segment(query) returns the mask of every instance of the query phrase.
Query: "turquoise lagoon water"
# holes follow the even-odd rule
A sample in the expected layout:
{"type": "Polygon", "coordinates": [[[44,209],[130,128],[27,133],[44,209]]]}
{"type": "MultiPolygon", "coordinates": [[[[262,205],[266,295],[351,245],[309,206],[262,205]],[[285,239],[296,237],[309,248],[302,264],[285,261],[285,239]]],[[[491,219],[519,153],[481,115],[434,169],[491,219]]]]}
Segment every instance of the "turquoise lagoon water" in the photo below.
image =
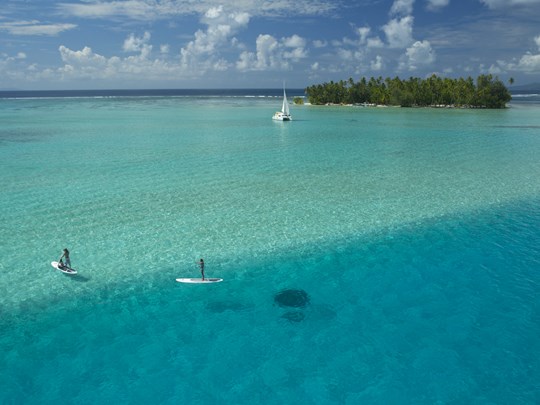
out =
{"type": "Polygon", "coordinates": [[[515,103],[501,111],[296,106],[290,123],[273,122],[270,118],[280,99],[257,97],[123,97],[1,99],[0,109],[0,403],[32,403],[297,404],[458,404],[530,404],[540,402],[540,105],[515,103]],[[208,276],[225,278],[216,285],[185,285],[174,282],[176,277],[198,277],[198,258],[205,257],[208,276]],[[277,306],[273,296],[286,289],[305,290],[310,300],[304,307],[277,306]],[[49,266],[68,246],[77,275],[68,277],[49,266]]]}

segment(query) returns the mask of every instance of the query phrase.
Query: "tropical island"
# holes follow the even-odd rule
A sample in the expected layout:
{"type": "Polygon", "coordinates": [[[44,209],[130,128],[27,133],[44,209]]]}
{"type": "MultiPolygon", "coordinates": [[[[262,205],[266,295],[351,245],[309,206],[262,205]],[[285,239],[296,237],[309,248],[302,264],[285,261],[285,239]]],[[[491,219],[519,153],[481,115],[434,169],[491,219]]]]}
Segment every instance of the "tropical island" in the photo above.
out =
{"type": "Polygon", "coordinates": [[[381,77],[368,79],[364,77],[356,83],[351,77],[346,81],[324,83],[307,87],[305,91],[309,102],[315,105],[335,104],[360,105],[379,105],[409,107],[451,107],[474,108],[505,108],[507,102],[511,101],[511,94],[502,82],[491,74],[478,76],[475,84],[472,77],[455,79],[439,77],[435,74],[426,79],[411,77],[407,80],[402,80],[398,77],[385,79],[381,77]]]}

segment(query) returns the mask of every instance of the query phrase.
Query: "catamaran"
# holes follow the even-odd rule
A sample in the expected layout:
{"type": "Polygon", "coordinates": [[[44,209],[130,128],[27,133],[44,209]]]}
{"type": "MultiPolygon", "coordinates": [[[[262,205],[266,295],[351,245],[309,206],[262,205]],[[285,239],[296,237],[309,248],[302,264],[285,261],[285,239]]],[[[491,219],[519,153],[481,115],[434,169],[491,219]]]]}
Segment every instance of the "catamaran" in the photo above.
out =
{"type": "Polygon", "coordinates": [[[290,121],[292,120],[292,116],[290,115],[289,106],[284,87],[283,92],[283,100],[282,107],[281,111],[279,111],[275,112],[272,118],[273,120],[284,121],[290,121]]]}

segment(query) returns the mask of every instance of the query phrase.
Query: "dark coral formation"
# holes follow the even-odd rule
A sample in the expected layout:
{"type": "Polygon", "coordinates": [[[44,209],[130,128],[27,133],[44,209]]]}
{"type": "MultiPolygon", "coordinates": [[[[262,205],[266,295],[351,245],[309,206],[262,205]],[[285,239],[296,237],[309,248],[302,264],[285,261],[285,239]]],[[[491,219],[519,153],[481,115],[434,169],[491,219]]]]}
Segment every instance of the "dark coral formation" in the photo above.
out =
{"type": "Polygon", "coordinates": [[[294,289],[286,289],[276,294],[274,298],[275,303],[281,307],[286,307],[303,308],[309,304],[310,300],[309,296],[304,290],[294,289]]]}

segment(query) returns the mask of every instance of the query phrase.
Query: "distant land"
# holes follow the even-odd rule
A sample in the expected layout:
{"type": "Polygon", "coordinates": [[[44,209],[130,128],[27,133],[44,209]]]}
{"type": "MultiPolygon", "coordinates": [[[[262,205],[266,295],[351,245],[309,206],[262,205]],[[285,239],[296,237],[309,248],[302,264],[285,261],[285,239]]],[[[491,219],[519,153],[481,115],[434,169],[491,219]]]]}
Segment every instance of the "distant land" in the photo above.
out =
{"type": "Polygon", "coordinates": [[[510,92],[515,94],[524,93],[536,92],[540,92],[540,83],[530,83],[532,84],[519,85],[515,85],[508,88],[510,92]]]}
{"type": "Polygon", "coordinates": [[[438,76],[434,74],[426,79],[411,77],[402,81],[399,77],[391,78],[373,77],[369,78],[363,77],[360,81],[356,82],[351,78],[337,82],[324,83],[308,87],[306,92],[309,103],[317,105],[334,105],[338,104],[351,105],[380,105],[410,107],[448,107],[471,108],[505,108],[507,103],[512,99],[511,94],[502,81],[490,74],[477,76],[476,83],[472,77],[453,79],[438,76]]]}

